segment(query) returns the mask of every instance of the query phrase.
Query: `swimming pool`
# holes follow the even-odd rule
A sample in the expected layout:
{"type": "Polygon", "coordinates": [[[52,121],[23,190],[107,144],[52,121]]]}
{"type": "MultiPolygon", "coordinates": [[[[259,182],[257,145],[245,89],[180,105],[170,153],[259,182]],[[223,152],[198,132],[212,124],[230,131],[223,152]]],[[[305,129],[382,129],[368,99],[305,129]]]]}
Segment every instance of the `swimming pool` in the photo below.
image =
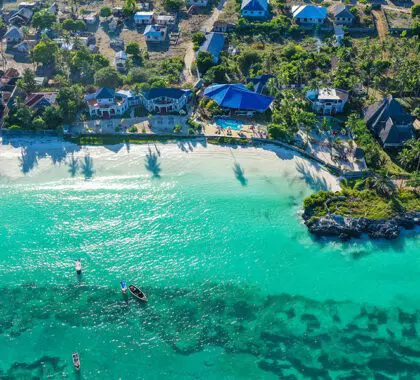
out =
{"type": "Polygon", "coordinates": [[[241,130],[242,126],[242,122],[238,120],[221,118],[217,118],[216,121],[216,125],[221,128],[228,129],[226,128],[230,128],[233,130],[241,130]]]}

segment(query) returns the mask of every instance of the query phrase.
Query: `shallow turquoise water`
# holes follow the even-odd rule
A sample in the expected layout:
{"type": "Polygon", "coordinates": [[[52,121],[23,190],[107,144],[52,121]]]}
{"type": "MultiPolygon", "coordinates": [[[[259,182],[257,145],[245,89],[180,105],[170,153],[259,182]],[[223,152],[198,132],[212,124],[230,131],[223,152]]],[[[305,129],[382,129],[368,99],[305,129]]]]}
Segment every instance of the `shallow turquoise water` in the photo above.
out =
{"type": "Polygon", "coordinates": [[[413,232],[406,232],[404,238],[393,242],[360,240],[343,243],[313,239],[302,225],[299,212],[303,198],[325,182],[313,178],[289,152],[180,145],[94,148],[80,148],[53,140],[49,145],[40,142],[12,140],[0,147],[0,354],[0,378],[76,378],[71,365],[71,353],[78,350],[83,367],[79,378],[127,379],[194,378],[212,379],[331,378],[418,378],[420,371],[419,309],[420,297],[419,237],[413,232]],[[120,278],[141,286],[150,299],[146,306],[119,293],[120,278]],[[73,259],[81,257],[84,267],[82,278],[75,276],[73,259]]]}

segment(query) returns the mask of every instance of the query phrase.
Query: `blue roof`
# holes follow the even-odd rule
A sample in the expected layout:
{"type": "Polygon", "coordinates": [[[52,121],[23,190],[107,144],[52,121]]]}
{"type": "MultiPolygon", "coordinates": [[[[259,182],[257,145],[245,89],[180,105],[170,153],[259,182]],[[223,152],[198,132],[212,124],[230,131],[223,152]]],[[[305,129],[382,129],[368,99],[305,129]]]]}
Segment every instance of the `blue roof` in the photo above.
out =
{"type": "Polygon", "coordinates": [[[95,94],[95,98],[98,99],[105,99],[112,98],[115,96],[115,92],[114,89],[106,87],[96,90],[98,91],[95,94]]]}
{"type": "Polygon", "coordinates": [[[148,36],[152,36],[159,37],[163,36],[162,31],[163,33],[166,29],[167,28],[157,25],[147,25],[145,29],[143,34],[148,36]]]}
{"type": "Polygon", "coordinates": [[[300,5],[298,6],[293,6],[292,9],[292,13],[294,18],[298,18],[303,19],[301,18],[320,19],[325,19],[327,15],[327,10],[325,7],[321,7],[310,5],[300,5]]]}
{"type": "Polygon", "coordinates": [[[273,98],[263,95],[258,94],[248,89],[242,84],[216,84],[205,89],[204,95],[215,101],[220,106],[230,108],[248,110],[254,110],[260,112],[264,112],[269,107],[273,100],[273,98]]]}
{"type": "Polygon", "coordinates": [[[219,62],[219,57],[221,52],[223,49],[225,40],[225,36],[221,33],[217,33],[211,32],[213,33],[209,33],[206,35],[206,39],[205,41],[199,49],[199,52],[207,52],[211,54],[215,63],[219,62]]]}
{"type": "Polygon", "coordinates": [[[153,88],[149,90],[148,90],[143,93],[143,95],[147,100],[152,99],[160,97],[166,97],[176,99],[182,98],[180,97],[184,96],[189,96],[191,92],[190,90],[186,90],[175,88],[153,88]]]}
{"type": "Polygon", "coordinates": [[[268,7],[268,0],[242,0],[241,9],[241,10],[254,11],[267,11],[268,7]]]}

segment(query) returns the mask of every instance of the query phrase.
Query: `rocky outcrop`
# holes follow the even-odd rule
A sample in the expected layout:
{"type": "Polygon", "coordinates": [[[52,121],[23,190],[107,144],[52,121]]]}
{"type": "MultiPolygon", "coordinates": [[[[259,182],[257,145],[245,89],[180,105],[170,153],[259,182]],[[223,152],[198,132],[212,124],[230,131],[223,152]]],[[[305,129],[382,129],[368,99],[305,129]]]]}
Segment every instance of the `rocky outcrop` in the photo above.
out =
{"type": "Polygon", "coordinates": [[[394,239],[399,236],[401,227],[411,229],[420,224],[420,212],[411,212],[399,215],[387,220],[383,219],[375,220],[364,218],[354,218],[337,215],[332,214],[320,217],[310,217],[304,213],[305,223],[311,233],[321,236],[337,236],[343,239],[348,239],[352,237],[359,237],[364,233],[368,234],[370,238],[377,238],[394,239]]]}

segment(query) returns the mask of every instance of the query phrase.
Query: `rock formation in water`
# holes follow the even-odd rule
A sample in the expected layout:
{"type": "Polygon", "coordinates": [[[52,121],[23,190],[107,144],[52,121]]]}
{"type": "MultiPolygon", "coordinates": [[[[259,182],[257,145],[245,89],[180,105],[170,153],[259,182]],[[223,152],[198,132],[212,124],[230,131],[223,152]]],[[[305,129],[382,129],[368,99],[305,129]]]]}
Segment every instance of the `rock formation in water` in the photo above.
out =
{"type": "Polygon", "coordinates": [[[398,215],[390,219],[383,219],[373,220],[365,218],[358,218],[346,217],[339,215],[331,214],[319,217],[314,217],[305,211],[303,217],[310,232],[319,236],[338,236],[343,239],[347,239],[353,237],[359,237],[365,233],[372,238],[377,238],[394,239],[399,236],[401,228],[411,229],[420,224],[420,212],[410,212],[398,215]]]}

